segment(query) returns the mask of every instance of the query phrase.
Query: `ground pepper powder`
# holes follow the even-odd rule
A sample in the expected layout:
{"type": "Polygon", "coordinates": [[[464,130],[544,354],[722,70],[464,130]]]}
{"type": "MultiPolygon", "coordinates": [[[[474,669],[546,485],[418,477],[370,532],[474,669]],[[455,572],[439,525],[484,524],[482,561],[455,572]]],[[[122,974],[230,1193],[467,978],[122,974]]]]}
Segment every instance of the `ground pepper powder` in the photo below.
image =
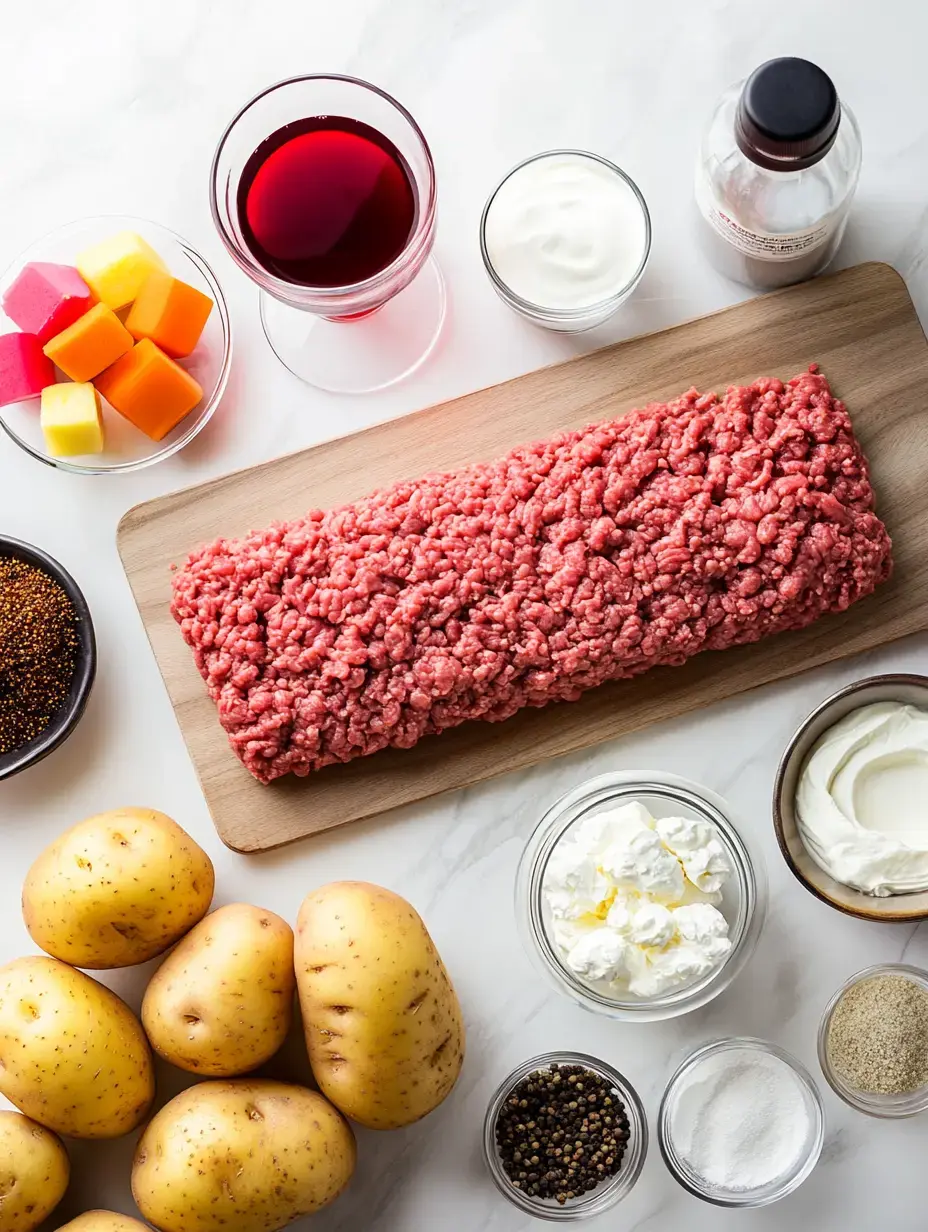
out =
{"type": "Polygon", "coordinates": [[[70,598],[56,580],[34,565],[12,557],[0,557],[0,755],[16,750],[41,734],[49,725],[67,698],[76,667],[79,647],[76,612],[70,598]]]}
{"type": "Polygon", "coordinates": [[[581,1065],[553,1065],[548,1069],[532,1072],[515,1086],[500,1110],[495,1129],[500,1162],[512,1185],[532,1198],[555,1200],[561,1205],[580,1197],[619,1172],[629,1139],[629,1125],[626,1110],[617,1090],[601,1076],[581,1065]]]}
{"type": "Polygon", "coordinates": [[[836,1072],[850,1085],[860,1091],[886,1095],[910,1093],[928,1084],[928,994],[922,986],[902,975],[889,974],[871,977],[855,984],[842,995],[832,1015],[827,1041],[830,1060],[836,1072]]]}

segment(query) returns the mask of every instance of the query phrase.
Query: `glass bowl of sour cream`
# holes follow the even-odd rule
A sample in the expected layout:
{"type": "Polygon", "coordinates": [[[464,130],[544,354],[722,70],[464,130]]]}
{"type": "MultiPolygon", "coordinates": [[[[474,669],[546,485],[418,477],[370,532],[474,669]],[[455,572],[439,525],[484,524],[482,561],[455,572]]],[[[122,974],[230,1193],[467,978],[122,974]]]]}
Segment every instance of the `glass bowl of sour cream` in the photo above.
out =
{"type": "Polygon", "coordinates": [[[604,323],[630,297],[645,271],[651,248],[651,223],[647,204],[638,186],[620,167],[597,155],[579,150],[552,150],[528,158],[509,171],[489,197],[480,222],[480,250],[491,284],[506,304],[533,324],[561,332],[580,332],[604,323]]]}
{"type": "Polygon", "coordinates": [[[923,809],[928,790],[928,676],[888,673],[854,682],[826,699],[801,724],[782,756],[774,788],[773,817],[777,841],[790,871],[809,892],[836,909],[858,918],[883,922],[913,922],[928,918],[928,817],[923,809]]]}
{"type": "Polygon", "coordinates": [[[516,880],[516,913],[523,944],[536,966],[553,987],[587,1009],[615,1018],[636,1021],[655,1021],[679,1016],[708,1003],[729,986],[751,957],[763,926],[766,904],[766,874],[761,856],[750,847],[723,800],[710,790],[672,774],[642,777],[615,771],[579,785],[556,802],[542,818],[524,849],[516,880]]]}

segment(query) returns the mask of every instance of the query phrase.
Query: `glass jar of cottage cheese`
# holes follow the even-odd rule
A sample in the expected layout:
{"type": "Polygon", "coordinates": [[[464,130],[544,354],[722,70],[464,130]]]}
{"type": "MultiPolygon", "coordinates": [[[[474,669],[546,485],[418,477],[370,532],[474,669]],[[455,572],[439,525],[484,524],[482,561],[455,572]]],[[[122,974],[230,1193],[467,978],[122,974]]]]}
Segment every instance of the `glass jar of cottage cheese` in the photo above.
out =
{"type": "Polygon", "coordinates": [[[766,906],[766,874],[761,856],[749,846],[722,799],[704,787],[667,773],[643,779],[616,771],[593,779],[569,791],[547,811],[526,845],[516,877],[516,912],[524,946],[540,971],[556,989],[591,1011],[626,1020],[653,1021],[680,1016],[711,1001],[730,984],[750,959],[763,925],[766,906]]]}

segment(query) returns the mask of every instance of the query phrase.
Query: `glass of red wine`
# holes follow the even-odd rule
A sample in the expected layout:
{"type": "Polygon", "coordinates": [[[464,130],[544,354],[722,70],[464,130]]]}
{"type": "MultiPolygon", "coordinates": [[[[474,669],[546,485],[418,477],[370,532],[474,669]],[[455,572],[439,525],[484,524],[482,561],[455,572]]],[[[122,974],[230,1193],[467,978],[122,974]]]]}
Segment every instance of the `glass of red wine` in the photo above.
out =
{"type": "Polygon", "coordinates": [[[285,80],[263,91],[244,106],[225,131],[215,155],[211,175],[211,208],[218,231],[234,260],[261,289],[261,317],[268,340],[281,361],[300,378],[320,388],[338,392],[366,392],[390,386],[416,370],[434,349],[444,320],[446,301],[443,279],[432,255],[436,224],[436,185],[434,165],[425,137],[409,112],[385,92],[365,81],[338,75],[310,75],[285,80]]]}

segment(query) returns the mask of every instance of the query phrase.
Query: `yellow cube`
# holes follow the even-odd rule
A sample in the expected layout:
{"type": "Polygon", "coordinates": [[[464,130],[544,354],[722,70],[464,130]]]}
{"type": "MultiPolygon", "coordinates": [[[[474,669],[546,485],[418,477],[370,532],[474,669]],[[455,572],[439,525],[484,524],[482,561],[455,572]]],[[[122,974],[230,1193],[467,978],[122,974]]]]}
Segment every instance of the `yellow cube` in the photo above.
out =
{"type": "Polygon", "coordinates": [[[100,397],[92,383],[69,383],[49,385],[42,391],[40,421],[48,453],[54,457],[60,457],[99,453],[104,449],[104,439],[100,397]]]}
{"type": "Polygon", "coordinates": [[[149,276],[155,271],[168,272],[167,267],[155,250],[137,233],[124,231],[85,250],[76,258],[75,266],[98,300],[116,311],[133,302],[149,276]]]}

